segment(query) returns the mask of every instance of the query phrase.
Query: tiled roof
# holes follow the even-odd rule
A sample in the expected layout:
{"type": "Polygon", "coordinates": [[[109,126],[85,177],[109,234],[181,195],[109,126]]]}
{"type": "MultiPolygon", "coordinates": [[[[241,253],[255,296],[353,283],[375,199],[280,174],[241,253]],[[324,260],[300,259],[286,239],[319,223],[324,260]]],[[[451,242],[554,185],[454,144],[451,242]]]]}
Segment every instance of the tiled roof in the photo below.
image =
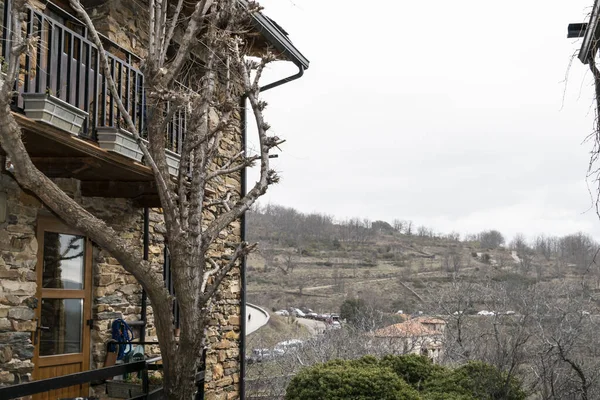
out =
{"type": "Polygon", "coordinates": [[[408,321],[389,326],[375,331],[374,334],[375,337],[403,337],[426,336],[431,336],[442,335],[439,331],[434,330],[427,327],[417,319],[413,319],[408,321]]]}
{"type": "Polygon", "coordinates": [[[417,321],[424,324],[441,324],[445,325],[446,323],[445,321],[439,318],[431,317],[416,317],[418,318],[414,318],[413,321],[417,321]]]}

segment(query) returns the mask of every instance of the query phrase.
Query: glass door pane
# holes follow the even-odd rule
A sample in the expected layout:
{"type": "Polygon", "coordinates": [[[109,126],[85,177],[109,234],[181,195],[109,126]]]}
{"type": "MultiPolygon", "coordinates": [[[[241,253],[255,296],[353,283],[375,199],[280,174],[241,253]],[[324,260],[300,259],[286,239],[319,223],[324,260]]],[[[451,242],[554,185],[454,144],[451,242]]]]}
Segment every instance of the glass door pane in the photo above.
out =
{"type": "Polygon", "coordinates": [[[43,269],[42,284],[43,288],[79,290],[84,289],[85,257],[85,241],[84,237],[80,236],[50,232],[44,232],[43,269]]]}
{"type": "Polygon", "coordinates": [[[39,356],[48,356],[82,352],[83,314],[83,299],[46,299],[42,300],[40,328],[40,343],[39,356]]]}

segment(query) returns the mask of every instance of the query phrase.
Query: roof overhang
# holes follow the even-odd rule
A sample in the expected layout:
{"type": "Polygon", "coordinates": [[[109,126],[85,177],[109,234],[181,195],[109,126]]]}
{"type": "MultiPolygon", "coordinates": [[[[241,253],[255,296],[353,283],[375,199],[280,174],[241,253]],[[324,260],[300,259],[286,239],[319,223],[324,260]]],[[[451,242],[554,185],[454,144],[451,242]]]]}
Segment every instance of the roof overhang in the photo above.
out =
{"type": "MultiPolygon", "coordinates": [[[[304,69],[308,69],[309,65],[309,60],[296,48],[287,35],[279,26],[266,16],[259,12],[254,12],[252,15],[252,22],[255,29],[264,37],[266,41],[289,60],[295,64],[300,68],[304,69]]],[[[238,0],[239,3],[246,8],[248,8],[248,2],[245,0],[238,0]]]]}
{"type": "Polygon", "coordinates": [[[600,0],[595,0],[591,14],[589,23],[587,25],[583,39],[583,42],[578,56],[581,62],[585,64],[588,64],[590,57],[594,56],[593,52],[598,48],[596,44],[600,37],[600,0]]]}

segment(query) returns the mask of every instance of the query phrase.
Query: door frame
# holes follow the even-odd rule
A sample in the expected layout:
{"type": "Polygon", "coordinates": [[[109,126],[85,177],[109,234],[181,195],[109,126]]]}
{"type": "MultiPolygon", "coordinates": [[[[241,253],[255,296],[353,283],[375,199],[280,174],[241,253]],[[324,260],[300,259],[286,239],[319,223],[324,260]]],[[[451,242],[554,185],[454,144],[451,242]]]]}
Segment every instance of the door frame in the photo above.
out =
{"type": "MultiPolygon", "coordinates": [[[[83,355],[82,372],[91,369],[91,327],[87,324],[92,317],[93,287],[92,242],[87,236],[71,228],[55,217],[38,215],[37,222],[36,235],[38,246],[36,268],[36,297],[38,301],[35,313],[36,330],[32,333],[32,342],[35,343],[33,361],[34,365],[33,380],[39,380],[39,367],[44,367],[67,364],[75,362],[83,355]],[[82,343],[82,353],[75,353],[52,356],[40,356],[40,330],[36,327],[40,324],[42,308],[41,304],[42,298],[58,298],[62,299],[75,298],[83,298],[82,343]],[[84,236],[85,249],[84,260],[84,286],[83,290],[63,289],[46,289],[42,288],[43,270],[44,235],[46,231],[72,235],[84,236]]],[[[82,395],[87,396],[89,384],[81,385],[82,395]]]]}

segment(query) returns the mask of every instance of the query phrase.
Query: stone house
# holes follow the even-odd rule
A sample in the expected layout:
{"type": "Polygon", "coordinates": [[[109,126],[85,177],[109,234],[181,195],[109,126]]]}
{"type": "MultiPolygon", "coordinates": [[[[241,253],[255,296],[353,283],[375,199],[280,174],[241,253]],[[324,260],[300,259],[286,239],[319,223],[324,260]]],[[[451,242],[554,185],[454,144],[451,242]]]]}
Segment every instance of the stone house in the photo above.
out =
{"type": "MultiPolygon", "coordinates": [[[[115,319],[122,318],[130,323],[137,339],[156,341],[152,307],[134,278],[125,271],[111,255],[59,220],[34,197],[20,189],[11,174],[11,165],[0,149],[0,385],[10,385],[104,367],[107,343],[111,336],[110,326],[115,319]]],[[[165,232],[151,170],[141,163],[140,154],[123,138],[113,134],[116,121],[111,98],[98,71],[96,51],[83,26],[73,15],[66,0],[40,1],[33,0],[26,19],[29,32],[38,34],[39,43],[34,55],[23,58],[25,71],[35,70],[35,74],[21,77],[12,110],[23,131],[24,142],[35,165],[85,208],[109,223],[125,238],[138,240],[157,269],[162,269],[167,287],[169,283],[168,253],[163,236],[165,232]],[[58,107],[79,116],[81,127],[73,130],[74,122],[57,119],[40,121],[41,116],[24,111],[24,93],[45,94],[48,89],[59,99],[58,107]]],[[[215,301],[214,316],[208,331],[205,383],[207,399],[243,398],[245,319],[245,274],[243,264],[224,281],[215,301]]],[[[143,2],[112,0],[82,0],[103,35],[115,75],[127,89],[122,95],[133,111],[132,116],[139,127],[144,123],[143,80],[140,64],[144,51],[144,19],[143,2]]],[[[308,66],[308,60],[295,48],[282,28],[262,14],[255,14],[252,21],[255,46],[274,48],[281,60],[293,62],[300,69],[298,74],[266,86],[265,90],[299,77],[308,66]]],[[[185,129],[185,115],[176,114],[167,131],[170,167],[178,168],[177,155],[185,129]]],[[[238,113],[239,127],[226,142],[228,152],[237,153],[245,147],[245,125],[238,113]]],[[[233,189],[242,194],[245,190],[245,176],[243,172],[229,177],[213,190],[218,193],[233,189]]],[[[8,36],[10,0],[0,0],[3,39],[8,36]]],[[[228,238],[244,239],[244,219],[229,226],[228,238]]],[[[62,392],[61,397],[87,396],[90,389],[85,384],[62,392]]],[[[9,50],[2,39],[1,55],[8,58],[9,50]]],[[[157,353],[158,346],[148,346],[145,353],[157,353]]],[[[43,398],[56,398],[53,391],[43,398]]]]}
{"type": "Polygon", "coordinates": [[[376,330],[372,335],[372,345],[379,347],[384,347],[390,352],[394,354],[416,354],[426,356],[436,362],[440,359],[443,349],[443,342],[446,323],[443,319],[428,317],[415,317],[404,322],[392,325],[376,330]]]}

